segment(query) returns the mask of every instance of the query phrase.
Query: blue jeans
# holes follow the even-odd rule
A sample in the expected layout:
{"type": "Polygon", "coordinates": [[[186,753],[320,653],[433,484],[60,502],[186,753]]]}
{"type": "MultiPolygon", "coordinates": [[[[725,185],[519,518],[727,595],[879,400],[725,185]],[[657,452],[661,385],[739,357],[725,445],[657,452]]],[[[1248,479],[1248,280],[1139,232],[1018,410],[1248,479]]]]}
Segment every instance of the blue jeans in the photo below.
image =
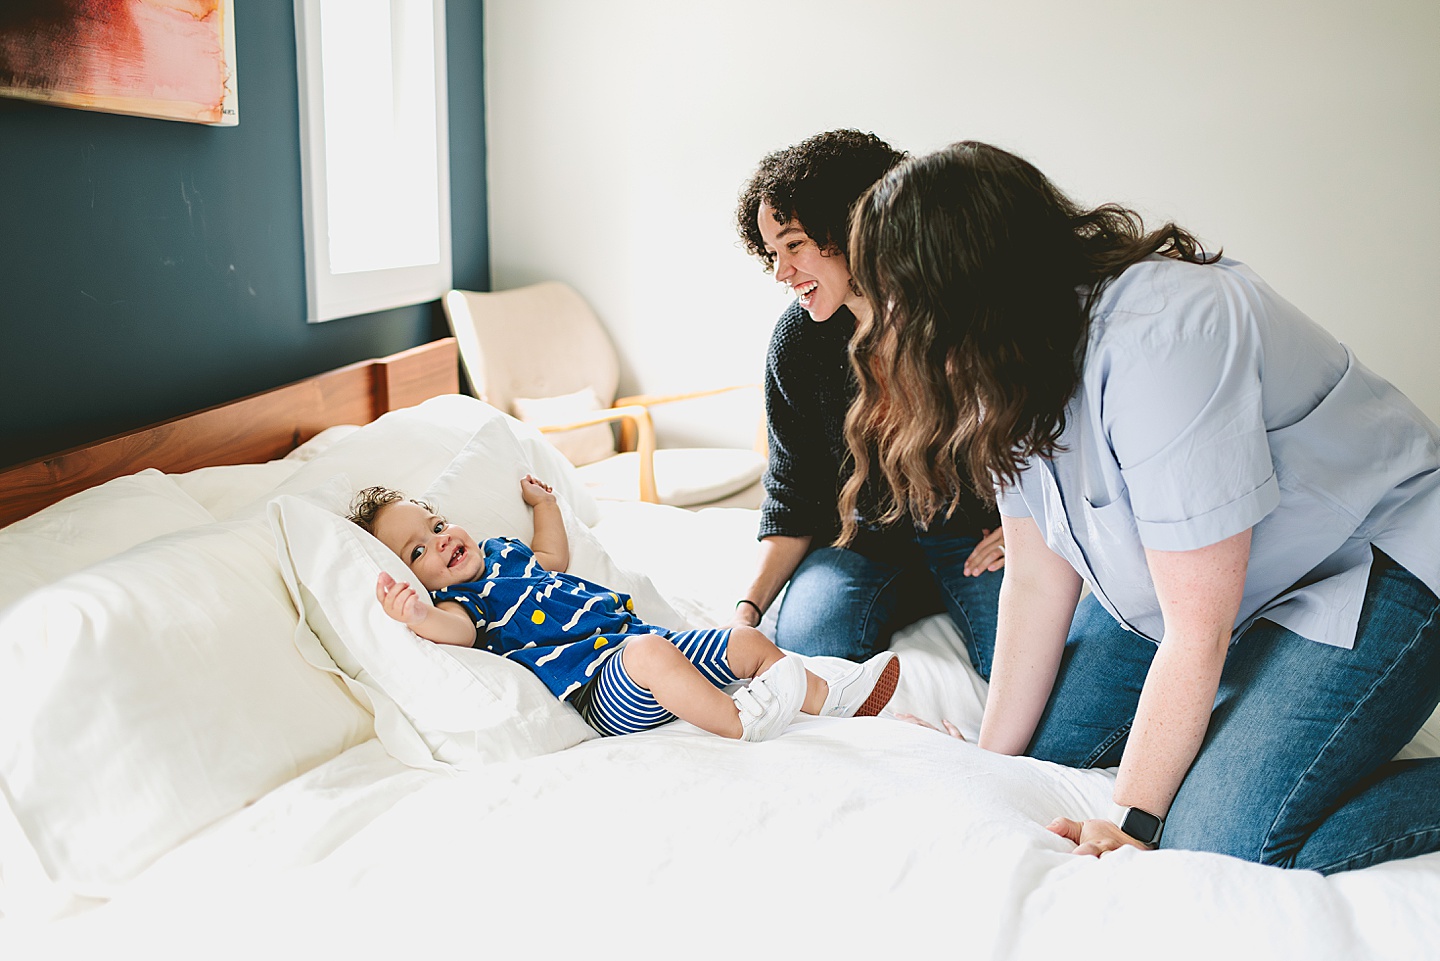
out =
{"type": "Polygon", "coordinates": [[[888,648],[894,631],[932,613],[947,611],[965,642],[973,664],[982,676],[988,678],[993,656],[999,590],[1004,570],[966,577],[962,566],[978,542],[978,538],[939,533],[920,533],[902,547],[869,554],[845,548],[824,547],[809,552],[791,577],[778,613],[775,639],[778,647],[806,655],[831,655],[859,662],[888,648]]]}
{"type": "MultiPolygon", "coordinates": [[[[1440,701],[1440,600],[1409,572],[1377,550],[1353,651],[1319,644],[1264,619],[1256,621],[1230,648],[1207,734],[1171,808],[1161,841],[1161,847],[1220,852],[1256,862],[1332,873],[1440,850],[1440,757],[1394,762],[1391,758],[1410,741],[1440,701]]],[[[1090,596],[1077,609],[1055,688],[1027,754],[1078,768],[1118,764],[1155,645],[1121,629],[1090,596]]]]}

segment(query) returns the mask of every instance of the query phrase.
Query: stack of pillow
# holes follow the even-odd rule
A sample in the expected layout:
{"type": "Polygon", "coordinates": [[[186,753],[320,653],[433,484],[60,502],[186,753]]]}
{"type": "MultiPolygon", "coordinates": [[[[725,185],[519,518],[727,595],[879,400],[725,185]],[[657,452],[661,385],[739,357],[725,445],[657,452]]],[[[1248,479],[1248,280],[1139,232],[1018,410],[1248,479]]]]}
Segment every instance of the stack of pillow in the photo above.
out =
{"type": "Polygon", "coordinates": [[[163,854],[198,831],[372,736],[407,764],[448,771],[563,749],[595,736],[570,707],[557,701],[524,669],[481,651],[433,646],[384,616],[373,598],[376,573],[406,574],[400,560],[342,516],[355,489],[379,483],[430,500],[478,536],[531,537],[530,513],[519,495],[519,478],[528,471],[556,486],[572,545],[572,572],[633,595],[641,616],[666,626],[689,626],[642,576],[615,566],[589,529],[600,513],[570,464],[533,429],[472,398],[448,395],[330,436],[282,461],[169,476],[152,470],[110,481],[0,530],[0,791],[0,911],[7,917],[60,914],[110,895],[163,854]]]}

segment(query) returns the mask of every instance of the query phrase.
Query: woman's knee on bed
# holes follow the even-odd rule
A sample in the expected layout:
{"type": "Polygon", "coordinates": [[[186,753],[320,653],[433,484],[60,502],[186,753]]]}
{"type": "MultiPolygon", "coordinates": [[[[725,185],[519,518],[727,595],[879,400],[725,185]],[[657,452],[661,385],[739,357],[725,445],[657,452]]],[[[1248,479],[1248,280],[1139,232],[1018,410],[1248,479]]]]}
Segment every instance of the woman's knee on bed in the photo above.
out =
{"type": "Polygon", "coordinates": [[[1134,716],[1143,684],[1157,645],[1122,628],[1091,594],[1077,607],[1054,687],[1026,754],[1033,757],[1075,767],[1113,767],[1119,763],[1134,716]]]}
{"type": "MultiPolygon", "coordinates": [[[[1328,864],[1338,852],[1361,855],[1370,845],[1370,836],[1383,841],[1436,820],[1410,807],[1405,782],[1386,783],[1391,760],[1433,712],[1440,686],[1440,601],[1415,577],[1386,559],[1374,567],[1353,649],[1317,644],[1267,619],[1259,619],[1235,642],[1225,667],[1205,743],[1175,799],[1162,843],[1168,847],[1216,851],[1270,864],[1328,864]],[[1324,825],[1324,843],[1305,847],[1324,825]]],[[[1433,788],[1440,780],[1433,772],[1407,772],[1411,782],[1433,788]]]]}
{"type": "Polygon", "coordinates": [[[1160,844],[1161,848],[1225,854],[1258,863],[1284,864],[1292,858],[1305,837],[1298,829],[1287,828],[1282,812],[1284,796],[1273,771],[1266,772],[1261,764],[1230,758],[1228,777],[1216,771],[1222,759],[1211,756],[1204,765],[1197,761],[1198,771],[1193,768],[1169,810],[1160,844]]]}
{"type": "Polygon", "coordinates": [[[801,563],[787,585],[776,622],[776,643],[783,649],[806,655],[837,656],[860,662],[888,648],[896,609],[900,601],[900,568],[869,559],[855,550],[831,547],[813,550],[801,563]]]}

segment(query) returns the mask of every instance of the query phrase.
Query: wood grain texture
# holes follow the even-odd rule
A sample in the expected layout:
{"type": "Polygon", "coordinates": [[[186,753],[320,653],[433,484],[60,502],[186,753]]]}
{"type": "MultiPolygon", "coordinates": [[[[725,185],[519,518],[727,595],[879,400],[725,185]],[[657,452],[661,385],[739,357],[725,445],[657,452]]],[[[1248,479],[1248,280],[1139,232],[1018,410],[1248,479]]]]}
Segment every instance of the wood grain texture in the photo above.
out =
{"type": "Polygon", "coordinates": [[[33,460],[0,472],[0,527],[23,518],[72,494],[114,478],[149,468],[176,473],[212,466],[262,462],[282,457],[326,428],[340,424],[366,424],[391,409],[410,406],[437,395],[458,392],[458,361],[454,338],[446,338],[386,357],[352,364],[283,386],[33,460]]]}

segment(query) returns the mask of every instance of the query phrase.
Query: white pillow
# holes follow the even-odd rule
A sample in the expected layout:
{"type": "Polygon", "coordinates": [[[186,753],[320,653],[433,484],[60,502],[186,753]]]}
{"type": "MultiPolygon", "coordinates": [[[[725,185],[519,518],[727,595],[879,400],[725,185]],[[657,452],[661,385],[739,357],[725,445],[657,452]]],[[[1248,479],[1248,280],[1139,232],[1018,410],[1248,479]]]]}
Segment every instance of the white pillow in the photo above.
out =
{"type": "MultiPolygon", "coordinates": [[[[593,388],[587,387],[574,393],[544,398],[514,398],[513,405],[515,414],[520,421],[538,428],[571,423],[585,419],[604,408],[593,388]]],[[[583,466],[613,456],[616,451],[614,431],[609,424],[599,424],[565,431],[544,433],[545,438],[574,465],[583,466]]]]}
{"type": "Polygon", "coordinates": [[[132,475],[120,477],[64,499],[36,513],[0,529],[0,598],[0,610],[32,590],[121,552],[152,537],[215,521],[212,515],[168,476],[153,468],[132,475]]]}
{"type": "Polygon", "coordinates": [[[446,395],[409,408],[390,412],[339,439],[299,466],[291,476],[250,504],[239,516],[257,516],[266,513],[266,504],[276,496],[302,494],[344,474],[361,487],[380,485],[408,491],[421,489],[439,474],[482,422],[502,415],[495,409],[471,398],[446,395]]]}
{"type": "Polygon", "coordinates": [[[237,512],[266,496],[300,469],[303,462],[278,459],[263,463],[226,465],[201,468],[186,472],[168,475],[178,486],[208,510],[216,520],[227,520],[237,512]]]}
{"type": "Polygon", "coordinates": [[[376,577],[383,571],[402,581],[414,577],[395,554],[355,524],[304,499],[284,494],[270,504],[269,513],[279,546],[281,566],[292,597],[305,616],[294,636],[296,646],[312,665],[340,676],[374,714],[375,733],[390,754],[411,766],[426,768],[468,768],[558,751],[597,735],[572,708],[556,699],[538,678],[521,666],[484,651],[436,644],[422,639],[386,615],[375,598],[376,577]]]}
{"type": "Polygon", "coordinates": [[[342,424],[326,428],[284,456],[283,460],[306,462],[321,454],[339,440],[361,428],[355,424],[342,424]]]}
{"type": "Polygon", "coordinates": [[[381,485],[410,493],[424,489],[449,463],[481,426],[498,420],[518,439],[528,458],[570,502],[586,525],[599,520],[599,509],[571,464],[534,429],[475,398],[462,395],[441,395],[414,406],[392,411],[340,438],[307,461],[286,480],[234,516],[263,515],[267,501],[278,496],[303,494],[340,475],[347,475],[360,487],[381,485]]]}
{"type": "Polygon", "coordinates": [[[570,506],[579,520],[587,526],[592,526],[600,520],[601,513],[597,503],[578,470],[534,427],[508,415],[502,415],[505,425],[520,445],[533,472],[543,477],[570,506]]]}
{"type": "MultiPolygon", "coordinates": [[[[421,496],[446,518],[467,530],[478,542],[497,536],[517,538],[529,544],[534,540],[533,513],[521,496],[520,479],[527,472],[550,484],[542,466],[527,461],[527,454],[501,423],[485,425],[421,496]]],[[[646,576],[616,564],[587,524],[582,523],[557,487],[556,491],[570,547],[568,572],[584,580],[631,595],[638,615],[648,623],[675,630],[716,625],[692,623],[680,615],[646,576]]]]}
{"type": "Polygon", "coordinates": [[[339,425],[325,429],[283,457],[263,463],[214,466],[171,475],[177,484],[211,512],[216,520],[225,520],[243,511],[255,515],[257,501],[263,503],[283,483],[291,477],[307,462],[314,459],[341,439],[360,429],[354,425],[339,425]]]}
{"type": "Polygon", "coordinates": [[[50,884],[81,896],[105,897],[188,836],[373,735],[372,719],[334,679],[313,670],[297,654],[292,640],[298,618],[276,566],[274,542],[262,521],[210,524],[162,536],[31,593],[0,615],[0,806],[12,830],[0,832],[0,869],[5,881],[6,915],[50,884]]]}

